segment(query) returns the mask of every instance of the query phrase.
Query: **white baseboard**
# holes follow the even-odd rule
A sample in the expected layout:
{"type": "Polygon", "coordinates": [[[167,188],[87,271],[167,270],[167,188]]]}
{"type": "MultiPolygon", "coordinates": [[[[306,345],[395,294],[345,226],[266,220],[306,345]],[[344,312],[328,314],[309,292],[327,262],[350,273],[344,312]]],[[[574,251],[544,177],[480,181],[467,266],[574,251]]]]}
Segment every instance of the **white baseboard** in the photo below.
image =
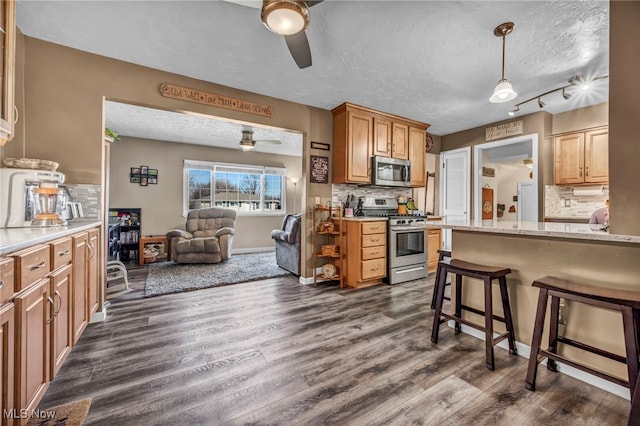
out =
{"type": "Polygon", "coordinates": [[[249,253],[266,252],[271,252],[275,251],[275,249],[272,245],[267,247],[247,248],[236,249],[232,249],[232,255],[235,254],[245,254],[249,253]]]}
{"type": "Polygon", "coordinates": [[[91,324],[105,321],[107,316],[107,306],[104,306],[102,311],[97,311],[99,312],[94,313],[89,322],[89,324],[91,324]]]}
{"type": "MultiPolygon", "coordinates": [[[[600,378],[567,365],[557,362],[557,370],[562,373],[611,393],[627,400],[630,400],[630,393],[629,389],[606,380],[600,378]]],[[[485,340],[485,336],[483,332],[463,324],[461,327],[462,332],[477,338],[483,341],[485,340]]],[[[516,340],[516,348],[519,356],[529,359],[531,351],[531,347],[516,340]]],[[[508,342],[506,339],[495,345],[508,351],[508,342]]],[[[447,324],[452,328],[454,327],[454,321],[450,320],[447,324]]],[[[540,365],[546,365],[546,358],[540,365]]],[[[523,377],[523,383],[525,378],[523,377]]]]}

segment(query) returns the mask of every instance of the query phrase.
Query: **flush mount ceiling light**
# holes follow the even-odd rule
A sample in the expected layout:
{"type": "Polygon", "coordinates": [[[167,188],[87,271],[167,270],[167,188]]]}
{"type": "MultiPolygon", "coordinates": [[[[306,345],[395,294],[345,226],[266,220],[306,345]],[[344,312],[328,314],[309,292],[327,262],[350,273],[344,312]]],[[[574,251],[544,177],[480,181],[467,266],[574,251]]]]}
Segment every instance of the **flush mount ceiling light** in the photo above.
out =
{"type": "Polygon", "coordinates": [[[261,12],[261,19],[265,26],[271,31],[280,35],[291,35],[296,34],[306,29],[309,22],[309,14],[307,5],[305,1],[287,0],[264,0],[261,12]]]}
{"type": "Polygon", "coordinates": [[[562,91],[562,96],[565,100],[569,100],[573,95],[565,90],[572,87],[576,87],[583,91],[588,91],[592,83],[598,80],[608,78],[608,75],[596,77],[588,81],[581,75],[571,77],[568,81],[569,84],[553,89],[532,97],[515,105],[513,110],[509,111],[508,113],[511,117],[520,111],[520,106],[537,99],[539,108],[544,108],[546,104],[541,99],[542,97],[558,91],[562,91]]]}
{"type": "Polygon", "coordinates": [[[494,30],[494,35],[498,37],[502,37],[503,42],[502,55],[502,73],[501,78],[496,86],[492,95],[489,100],[493,103],[501,103],[509,101],[515,98],[517,94],[513,89],[511,84],[505,79],[504,74],[505,52],[505,37],[514,30],[514,22],[507,22],[499,25],[494,30]]]}

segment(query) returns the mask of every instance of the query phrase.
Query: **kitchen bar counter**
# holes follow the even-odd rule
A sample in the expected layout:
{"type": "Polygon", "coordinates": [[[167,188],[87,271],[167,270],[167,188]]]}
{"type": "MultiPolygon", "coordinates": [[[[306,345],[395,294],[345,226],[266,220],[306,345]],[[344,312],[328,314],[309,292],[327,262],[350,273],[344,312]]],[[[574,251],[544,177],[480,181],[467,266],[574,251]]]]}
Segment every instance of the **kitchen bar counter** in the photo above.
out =
{"type": "Polygon", "coordinates": [[[607,231],[602,230],[602,225],[594,225],[574,223],[534,222],[496,221],[448,221],[442,220],[427,223],[424,227],[438,227],[446,229],[461,230],[472,232],[476,232],[500,234],[523,235],[552,238],[558,238],[581,239],[589,240],[640,244],[640,236],[635,236],[611,234],[607,231]]]}
{"type": "Polygon", "coordinates": [[[96,218],[85,218],[83,219],[75,219],[69,220],[69,225],[62,227],[44,227],[4,228],[0,229],[0,255],[2,255],[19,250],[41,243],[46,242],[92,228],[101,225],[101,221],[96,218]]]}
{"type": "MultiPolygon", "coordinates": [[[[538,293],[538,289],[531,286],[533,281],[548,274],[588,285],[622,289],[637,290],[640,284],[640,236],[614,235],[586,224],[494,222],[490,221],[469,222],[451,221],[431,222],[424,227],[439,227],[452,230],[451,247],[453,257],[480,264],[508,267],[513,271],[507,277],[507,281],[519,354],[528,356],[533,330],[538,293]]],[[[566,324],[560,326],[560,333],[578,341],[624,355],[625,351],[621,313],[564,300],[563,317],[566,324]]],[[[596,368],[626,379],[626,366],[571,347],[560,345],[560,351],[570,357],[587,363],[596,368]]],[[[570,374],[611,391],[623,397],[629,398],[629,390],[562,365],[560,371],[570,374]]],[[[464,304],[478,308],[484,307],[483,285],[465,285],[464,304]]],[[[483,317],[465,312],[466,318],[479,324],[483,323],[483,317]]],[[[497,315],[501,315],[499,292],[494,291],[494,309],[498,309],[497,315]]],[[[504,330],[503,324],[496,322],[497,334],[504,330]]],[[[546,387],[552,378],[548,377],[538,385],[546,387]]],[[[544,330],[543,342],[548,342],[548,330],[544,330]]],[[[472,334],[475,330],[465,329],[472,334]]]]}

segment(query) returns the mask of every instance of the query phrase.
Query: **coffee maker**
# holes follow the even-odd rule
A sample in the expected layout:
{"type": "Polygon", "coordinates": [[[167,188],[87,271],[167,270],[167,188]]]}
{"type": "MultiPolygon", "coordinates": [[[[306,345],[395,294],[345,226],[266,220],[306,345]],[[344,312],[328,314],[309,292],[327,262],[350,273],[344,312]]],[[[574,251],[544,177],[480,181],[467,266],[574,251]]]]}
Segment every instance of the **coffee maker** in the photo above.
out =
{"type": "Polygon", "coordinates": [[[65,192],[58,186],[64,182],[65,176],[59,172],[40,170],[8,168],[0,168],[0,228],[64,226],[68,224],[61,216],[62,209],[66,203],[65,192]]]}

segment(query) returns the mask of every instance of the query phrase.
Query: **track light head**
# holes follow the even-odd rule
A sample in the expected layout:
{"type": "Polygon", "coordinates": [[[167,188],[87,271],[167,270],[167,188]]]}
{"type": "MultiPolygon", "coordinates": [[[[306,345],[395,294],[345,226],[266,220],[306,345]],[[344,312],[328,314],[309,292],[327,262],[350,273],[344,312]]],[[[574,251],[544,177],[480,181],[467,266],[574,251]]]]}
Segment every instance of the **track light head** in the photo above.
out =
{"type": "Polygon", "coordinates": [[[546,104],[542,101],[541,100],[539,96],[538,99],[538,104],[540,108],[543,108],[545,105],[546,104]]]}
{"type": "Polygon", "coordinates": [[[565,100],[567,100],[571,98],[572,96],[572,94],[568,93],[567,94],[564,87],[562,90],[562,95],[565,100]]]}
{"type": "Polygon", "coordinates": [[[519,105],[517,106],[512,110],[507,113],[511,116],[515,116],[514,115],[519,112],[520,108],[519,110],[519,105]]]}

